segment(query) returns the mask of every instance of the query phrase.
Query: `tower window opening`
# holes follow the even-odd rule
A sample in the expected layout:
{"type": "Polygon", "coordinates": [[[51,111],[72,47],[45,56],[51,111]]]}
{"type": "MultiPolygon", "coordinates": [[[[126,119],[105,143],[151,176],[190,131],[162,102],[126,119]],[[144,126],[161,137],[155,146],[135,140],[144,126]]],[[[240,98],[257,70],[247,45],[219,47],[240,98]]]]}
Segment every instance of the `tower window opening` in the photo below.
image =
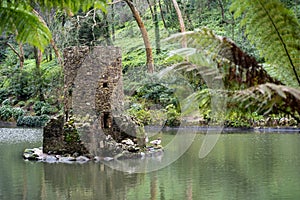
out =
{"type": "Polygon", "coordinates": [[[109,113],[104,113],[103,118],[103,128],[109,128],[109,113]]]}

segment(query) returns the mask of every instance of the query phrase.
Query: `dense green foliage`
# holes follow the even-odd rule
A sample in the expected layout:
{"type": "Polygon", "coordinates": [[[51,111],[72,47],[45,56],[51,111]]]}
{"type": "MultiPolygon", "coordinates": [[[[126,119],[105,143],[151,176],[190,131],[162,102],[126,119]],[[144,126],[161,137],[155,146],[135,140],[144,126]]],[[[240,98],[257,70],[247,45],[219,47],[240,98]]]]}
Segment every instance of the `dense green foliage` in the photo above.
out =
{"type": "MultiPolygon", "coordinates": [[[[285,117],[289,118],[289,122],[284,125],[297,126],[293,119],[300,121],[299,108],[299,72],[300,38],[299,11],[300,5],[293,1],[266,0],[248,1],[235,0],[211,1],[198,0],[194,1],[178,1],[185,22],[186,30],[192,30],[186,34],[172,35],[180,31],[179,22],[171,0],[156,2],[156,10],[151,0],[151,7],[140,1],[133,2],[141,15],[152,44],[159,48],[153,55],[156,73],[152,74],[147,73],[144,44],[142,36],[128,7],[121,2],[104,8],[104,1],[50,1],[37,0],[30,3],[26,1],[2,1],[0,5],[0,30],[3,34],[0,38],[0,103],[0,120],[17,121],[19,125],[34,126],[42,126],[47,116],[55,115],[62,110],[62,68],[59,55],[65,46],[76,45],[113,45],[121,47],[123,58],[122,62],[127,111],[137,121],[145,125],[157,125],[178,126],[183,118],[197,118],[196,124],[207,125],[208,123],[215,124],[219,119],[216,114],[222,115],[225,126],[240,127],[265,126],[261,121],[268,119],[276,120],[285,117]],[[227,113],[216,113],[212,107],[213,98],[224,98],[223,106],[226,107],[227,113]],[[184,101],[179,100],[178,93],[184,84],[193,90],[184,101]],[[44,50],[41,58],[32,45],[44,50]],[[182,43],[186,40],[187,48],[182,48],[182,43]],[[165,71],[169,72],[166,77],[162,77],[165,71]],[[50,40],[55,43],[48,47],[50,40]],[[160,39],[156,37],[158,30],[160,39]],[[182,107],[182,103],[190,107],[182,107]],[[158,23],[154,18],[158,16],[158,23]]],[[[281,124],[276,122],[268,125],[276,126],[281,124]]]]}
{"type": "Polygon", "coordinates": [[[42,116],[23,116],[19,118],[18,118],[17,122],[17,126],[34,127],[42,127],[46,124],[49,119],[49,116],[45,115],[40,115],[42,116]]]}

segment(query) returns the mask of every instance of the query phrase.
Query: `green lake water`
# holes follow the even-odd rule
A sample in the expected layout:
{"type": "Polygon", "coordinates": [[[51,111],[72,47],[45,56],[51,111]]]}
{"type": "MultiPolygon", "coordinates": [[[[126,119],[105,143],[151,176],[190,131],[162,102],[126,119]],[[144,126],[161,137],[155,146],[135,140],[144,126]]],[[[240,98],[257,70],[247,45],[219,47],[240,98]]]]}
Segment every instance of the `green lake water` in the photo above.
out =
{"type": "MultiPolygon", "coordinates": [[[[198,155],[201,144],[205,136],[204,134],[197,134],[190,148],[181,157],[171,164],[159,170],[148,173],[129,173],[115,170],[104,164],[91,162],[83,164],[44,163],[24,161],[21,156],[24,149],[41,146],[42,136],[42,129],[10,129],[0,128],[0,200],[17,200],[26,199],[31,200],[40,199],[51,200],[72,199],[76,200],[93,199],[104,200],[108,199],[117,200],[160,200],[221,199],[258,200],[277,199],[300,199],[300,134],[296,133],[244,133],[222,134],[212,151],[204,159],[199,159],[198,155]]],[[[174,138],[174,132],[166,132],[161,134],[163,142],[166,143],[174,138]]],[[[173,152],[165,152],[165,156],[173,152]]]]}

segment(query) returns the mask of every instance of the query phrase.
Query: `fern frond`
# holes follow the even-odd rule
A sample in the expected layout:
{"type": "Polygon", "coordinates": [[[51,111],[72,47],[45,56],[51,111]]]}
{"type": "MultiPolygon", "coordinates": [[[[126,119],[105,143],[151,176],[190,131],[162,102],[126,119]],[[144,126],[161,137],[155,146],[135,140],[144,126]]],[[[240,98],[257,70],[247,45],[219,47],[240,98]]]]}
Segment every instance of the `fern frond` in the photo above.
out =
{"type": "Polygon", "coordinates": [[[38,16],[32,13],[33,8],[31,6],[36,4],[40,6],[41,8],[46,9],[56,8],[62,10],[66,10],[70,14],[77,13],[80,9],[86,11],[92,7],[101,9],[101,10],[105,11],[106,1],[104,0],[84,0],[80,1],[60,0],[19,0],[10,1],[8,0],[0,1],[0,20],[1,18],[0,29],[1,33],[4,32],[9,32],[14,34],[18,34],[16,38],[18,42],[27,43],[37,47],[42,50],[48,45],[52,37],[51,33],[46,24],[41,21],[38,16]]]}
{"type": "Polygon", "coordinates": [[[72,0],[16,0],[12,1],[6,0],[4,0],[0,2],[0,6],[11,7],[23,7],[23,8],[36,4],[40,6],[41,8],[45,9],[56,8],[60,10],[66,10],[73,13],[77,13],[80,9],[84,12],[89,10],[91,8],[101,9],[102,11],[106,11],[106,0],[82,0],[78,1],[72,0]]]}
{"type": "Polygon", "coordinates": [[[186,106],[186,107],[181,108],[186,112],[182,114],[188,114],[194,112],[195,110],[199,110],[200,107],[202,111],[207,110],[209,110],[211,105],[211,99],[210,90],[208,89],[202,89],[204,90],[197,91],[192,94],[186,98],[182,104],[186,106]]]}
{"type": "Polygon", "coordinates": [[[283,112],[288,114],[292,114],[294,118],[300,121],[300,92],[298,89],[291,87],[282,85],[278,85],[270,83],[265,83],[267,84],[262,84],[257,86],[251,87],[245,90],[237,91],[233,93],[232,98],[233,101],[238,103],[242,108],[249,107],[253,107],[256,111],[261,113],[266,114],[270,112],[283,112]]]}
{"type": "Polygon", "coordinates": [[[106,1],[104,0],[82,0],[78,1],[62,0],[50,0],[52,1],[46,0],[34,0],[34,2],[44,8],[53,8],[64,9],[72,12],[73,13],[77,13],[80,9],[85,12],[86,11],[87,11],[91,8],[95,8],[103,10],[101,11],[106,11],[105,5],[106,7],[106,1]]]}
{"type": "Polygon", "coordinates": [[[188,57],[189,61],[199,66],[210,66],[204,64],[213,62],[220,67],[230,66],[227,72],[226,71],[228,81],[234,80],[240,83],[245,83],[249,86],[252,86],[269,82],[280,84],[280,82],[276,80],[269,76],[267,72],[263,69],[262,65],[257,62],[254,57],[250,56],[239,48],[234,42],[227,38],[216,35],[210,30],[204,28],[194,32],[188,32],[174,35],[166,40],[169,41],[178,42],[183,36],[187,39],[188,48],[171,51],[172,54],[178,54],[184,57],[188,57]]]}
{"type": "Polygon", "coordinates": [[[2,6],[0,9],[0,16],[1,20],[0,27],[0,32],[9,32],[14,34],[17,33],[17,37],[16,38],[18,42],[28,43],[37,47],[42,50],[46,47],[51,39],[51,33],[47,26],[42,23],[37,16],[30,12],[26,10],[12,7],[8,7],[2,6]]]}
{"type": "MultiPolygon", "coordinates": [[[[278,0],[235,0],[231,6],[231,11],[234,11],[235,18],[243,16],[243,19],[241,25],[246,27],[246,33],[248,38],[257,48],[260,52],[261,56],[265,58],[268,64],[272,66],[277,75],[273,76],[286,84],[292,86],[300,86],[300,81],[299,77],[300,73],[300,62],[299,58],[300,52],[300,26],[294,13],[288,9],[278,0]]],[[[270,71],[268,67],[267,71],[270,71]]]]}

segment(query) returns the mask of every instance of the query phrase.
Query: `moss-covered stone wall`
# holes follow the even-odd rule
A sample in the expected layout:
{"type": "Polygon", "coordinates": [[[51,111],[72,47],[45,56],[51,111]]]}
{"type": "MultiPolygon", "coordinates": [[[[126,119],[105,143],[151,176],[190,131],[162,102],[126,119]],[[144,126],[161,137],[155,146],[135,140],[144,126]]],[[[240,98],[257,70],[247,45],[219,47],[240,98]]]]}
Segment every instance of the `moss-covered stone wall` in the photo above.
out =
{"type": "Polygon", "coordinates": [[[124,114],[124,98],[122,77],[121,50],[115,47],[101,47],[99,46],[91,48],[83,46],[84,47],[69,47],[64,50],[64,113],[63,120],[64,127],[69,127],[70,121],[74,122],[74,127],[78,130],[74,130],[74,133],[78,133],[81,141],[67,141],[66,138],[70,138],[65,135],[66,131],[62,130],[61,136],[58,134],[59,130],[54,135],[50,133],[53,125],[62,123],[60,122],[53,122],[45,127],[44,132],[44,142],[43,147],[50,151],[58,149],[72,149],[68,145],[78,144],[79,145],[76,149],[82,149],[83,153],[85,148],[81,148],[80,145],[84,145],[90,154],[97,155],[101,154],[103,148],[105,148],[105,140],[108,135],[112,136],[114,140],[118,142],[126,138],[134,139],[138,135],[143,135],[140,127],[124,114]]]}

